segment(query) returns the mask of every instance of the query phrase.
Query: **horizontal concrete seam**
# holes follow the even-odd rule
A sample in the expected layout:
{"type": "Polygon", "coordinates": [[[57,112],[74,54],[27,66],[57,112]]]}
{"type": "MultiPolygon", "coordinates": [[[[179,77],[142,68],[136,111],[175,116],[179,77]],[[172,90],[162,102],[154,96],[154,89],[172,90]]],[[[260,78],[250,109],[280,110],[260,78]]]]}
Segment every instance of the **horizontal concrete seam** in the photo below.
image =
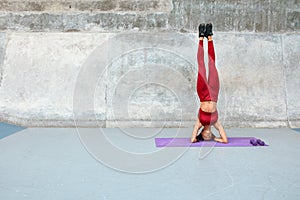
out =
{"type": "MultiPolygon", "coordinates": [[[[4,10],[0,9],[0,13],[17,13],[15,14],[24,13],[34,13],[38,14],[45,13],[87,13],[142,13],[146,12],[151,13],[169,13],[173,11],[171,10],[166,11],[154,9],[144,10],[117,10],[119,9],[113,10],[89,10],[46,10],[42,11],[26,10],[19,11],[9,10],[4,10]]],[[[241,11],[242,11],[246,10],[244,8],[234,7],[227,7],[226,9],[241,11]]],[[[251,10],[252,11],[264,12],[266,11],[266,8],[260,8],[251,10]]],[[[300,11],[300,9],[296,9],[286,8],[287,11],[300,11]]],[[[217,11],[220,11],[220,9],[216,8],[217,11]]],[[[269,7],[267,10],[270,10],[269,7]]]]}
{"type": "Polygon", "coordinates": [[[300,8],[286,8],[286,11],[295,11],[300,12],[300,8]]]}
{"type": "MultiPolygon", "coordinates": [[[[91,30],[81,30],[72,32],[64,31],[53,30],[47,31],[37,31],[11,30],[13,29],[0,30],[0,33],[19,34],[31,34],[29,35],[36,34],[93,34],[97,33],[98,34],[117,33],[121,33],[125,31],[129,33],[170,33],[179,32],[182,34],[198,34],[196,31],[192,30],[188,32],[183,33],[179,30],[163,29],[140,30],[137,30],[133,28],[134,29],[122,30],[103,30],[99,31],[91,30]]],[[[240,36],[246,35],[265,36],[266,33],[268,33],[268,35],[276,36],[285,35],[300,35],[300,29],[299,32],[292,32],[294,31],[289,32],[259,32],[247,31],[243,32],[233,31],[213,31],[217,34],[218,33],[223,34],[227,34],[229,33],[235,35],[242,35],[240,36]]]]}
{"type": "MultiPolygon", "coordinates": [[[[89,33],[93,34],[94,33],[98,33],[98,31],[93,31],[73,32],[69,32],[53,31],[49,32],[41,31],[30,32],[26,31],[17,31],[19,32],[13,31],[0,31],[0,33],[9,33],[7,32],[21,34],[21,33],[30,35],[35,34],[39,35],[40,34],[82,34],[89,33]]],[[[238,36],[239,35],[243,36],[244,35],[267,36],[266,35],[264,32],[254,32],[250,31],[246,32],[230,31],[214,31],[214,33],[219,34],[229,34],[227,33],[233,34],[238,36]]],[[[129,32],[136,33],[134,32],[143,33],[151,33],[155,32],[164,33],[173,33],[175,32],[171,30],[161,31],[154,30],[142,31],[129,30],[126,32],[131,33],[129,32]]],[[[290,35],[300,35],[300,31],[299,33],[290,32],[292,33],[270,33],[269,36],[273,36],[290,35]]],[[[110,31],[107,33],[114,33],[123,32],[125,31],[110,31]]],[[[194,32],[182,33],[180,34],[189,34],[194,33],[192,34],[197,34],[197,32],[196,32],[192,31],[194,32]]]]}
{"type": "Polygon", "coordinates": [[[2,11],[0,9],[0,16],[4,16],[9,14],[16,15],[28,15],[32,14],[37,15],[45,14],[54,15],[62,15],[60,14],[69,15],[88,14],[92,15],[95,14],[118,14],[122,15],[129,14],[165,14],[169,12],[157,11],[71,11],[73,12],[67,11],[54,11],[48,12],[50,11],[45,12],[35,11],[22,11],[18,12],[2,11]]]}
{"type": "MultiPolygon", "coordinates": [[[[147,30],[138,30],[134,29],[139,27],[134,27],[131,29],[122,30],[120,29],[109,30],[107,29],[94,31],[96,30],[82,30],[76,29],[76,31],[67,31],[71,29],[61,30],[56,29],[54,30],[43,30],[45,31],[37,30],[30,30],[26,31],[17,29],[10,28],[6,29],[0,29],[0,33],[6,32],[7,33],[24,33],[33,34],[37,33],[38,34],[43,33],[48,34],[55,34],[59,33],[64,34],[68,34],[70,33],[75,34],[92,33],[90,34],[97,33],[120,33],[126,31],[134,33],[136,32],[141,33],[159,33],[177,32],[183,33],[182,32],[178,29],[164,28],[155,28],[147,30]]],[[[263,31],[259,32],[249,31],[240,32],[236,31],[226,31],[228,32],[220,31],[213,31],[216,33],[230,33],[238,35],[253,35],[262,36],[266,34],[271,35],[275,35],[273,36],[284,34],[288,35],[291,34],[296,35],[300,35],[300,30],[298,31],[289,31],[285,32],[279,31],[275,32],[263,31]]],[[[193,30],[187,30],[189,31],[185,32],[182,34],[197,34],[197,32],[193,30]]]]}
{"type": "MultiPolygon", "coordinates": [[[[0,121],[9,122],[22,122],[37,123],[35,122],[43,123],[48,122],[46,123],[52,122],[50,123],[60,122],[64,123],[65,122],[71,122],[75,124],[75,120],[73,119],[36,119],[21,117],[10,115],[11,116],[7,117],[0,116],[0,121]]],[[[104,120],[106,119],[100,120],[78,119],[76,119],[77,122],[85,122],[89,123],[100,122],[116,122],[114,123],[123,122],[147,122],[151,123],[151,122],[155,123],[157,122],[162,123],[167,122],[176,123],[193,122],[196,120],[163,120],[165,121],[159,120],[129,120],[131,119],[125,120],[121,120],[115,119],[109,120],[111,119],[104,120]]],[[[245,120],[238,123],[248,122],[247,123],[247,124],[251,122],[251,123],[255,122],[255,123],[259,122],[266,123],[283,122],[285,123],[288,121],[284,120],[254,120],[248,121],[250,120],[245,120]]],[[[236,122],[236,120],[226,120],[226,122],[236,122]]],[[[296,122],[300,121],[300,120],[290,120],[296,122]]]]}
{"type": "Polygon", "coordinates": [[[0,3],[2,2],[2,9],[7,10],[15,11],[22,10],[26,10],[30,11],[35,10],[43,10],[41,11],[48,10],[56,9],[79,10],[90,10],[95,9],[102,10],[100,9],[113,11],[116,10],[127,10],[125,9],[132,10],[136,9],[139,10],[169,10],[171,6],[167,4],[163,4],[167,2],[162,0],[154,1],[153,0],[149,1],[129,1],[128,4],[124,4],[124,1],[94,1],[96,0],[90,1],[78,1],[73,1],[39,1],[41,2],[34,1],[12,1],[14,2],[7,1],[0,1],[0,3]],[[108,5],[108,3],[112,3],[108,5]]]}

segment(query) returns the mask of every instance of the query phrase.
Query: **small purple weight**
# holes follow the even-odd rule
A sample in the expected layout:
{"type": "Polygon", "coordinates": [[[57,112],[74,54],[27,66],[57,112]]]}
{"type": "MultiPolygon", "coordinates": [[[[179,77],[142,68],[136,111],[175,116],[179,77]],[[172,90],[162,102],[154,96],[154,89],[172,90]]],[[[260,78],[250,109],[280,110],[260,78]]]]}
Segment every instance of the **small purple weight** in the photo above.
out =
{"type": "Polygon", "coordinates": [[[250,142],[253,146],[257,146],[257,142],[256,139],[252,138],[250,141],[250,142]]]}
{"type": "Polygon", "coordinates": [[[264,146],[265,145],[264,141],[263,141],[259,139],[257,139],[257,143],[261,146],[264,146]]]}

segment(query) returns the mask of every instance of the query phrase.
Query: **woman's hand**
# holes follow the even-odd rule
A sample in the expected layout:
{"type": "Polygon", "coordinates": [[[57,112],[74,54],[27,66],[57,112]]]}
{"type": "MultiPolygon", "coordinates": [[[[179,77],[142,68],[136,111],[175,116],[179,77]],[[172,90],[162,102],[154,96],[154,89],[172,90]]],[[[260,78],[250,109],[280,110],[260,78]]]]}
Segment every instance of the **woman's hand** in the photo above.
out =
{"type": "Polygon", "coordinates": [[[192,137],[191,139],[191,143],[196,143],[197,141],[196,137],[192,137]]]}
{"type": "Polygon", "coordinates": [[[226,133],[222,125],[219,121],[219,119],[214,125],[214,126],[218,131],[221,137],[222,138],[215,138],[215,141],[223,143],[228,143],[228,142],[227,138],[226,133]]]}
{"type": "Polygon", "coordinates": [[[197,137],[196,139],[199,130],[202,126],[202,125],[199,120],[198,117],[195,123],[194,129],[191,137],[191,143],[193,143],[197,142],[197,137]]]}

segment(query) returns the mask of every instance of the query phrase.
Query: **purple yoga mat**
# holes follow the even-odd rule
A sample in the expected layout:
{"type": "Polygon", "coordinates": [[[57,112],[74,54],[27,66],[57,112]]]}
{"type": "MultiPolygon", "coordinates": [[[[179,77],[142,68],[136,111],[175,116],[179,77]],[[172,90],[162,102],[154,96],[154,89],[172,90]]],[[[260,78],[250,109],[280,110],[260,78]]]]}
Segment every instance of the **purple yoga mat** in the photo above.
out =
{"type": "MultiPolygon", "coordinates": [[[[214,147],[212,146],[219,147],[253,147],[253,146],[250,142],[251,139],[257,139],[253,137],[229,137],[228,139],[228,143],[226,144],[220,143],[213,141],[200,141],[196,143],[192,143],[190,142],[190,138],[155,138],[156,147],[214,147]]],[[[265,146],[268,146],[266,143],[265,146]]]]}

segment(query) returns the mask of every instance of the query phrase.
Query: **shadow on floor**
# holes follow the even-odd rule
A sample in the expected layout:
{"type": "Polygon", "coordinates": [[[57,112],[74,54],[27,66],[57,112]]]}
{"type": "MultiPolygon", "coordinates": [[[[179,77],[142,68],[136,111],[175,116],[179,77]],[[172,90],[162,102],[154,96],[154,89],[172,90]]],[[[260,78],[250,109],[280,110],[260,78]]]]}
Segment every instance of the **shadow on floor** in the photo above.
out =
{"type": "Polygon", "coordinates": [[[0,122],[0,139],[2,139],[13,134],[22,130],[26,129],[26,127],[23,127],[10,124],[2,122],[0,122]]]}
{"type": "Polygon", "coordinates": [[[293,128],[292,130],[299,132],[300,132],[300,128],[293,128]]]}

